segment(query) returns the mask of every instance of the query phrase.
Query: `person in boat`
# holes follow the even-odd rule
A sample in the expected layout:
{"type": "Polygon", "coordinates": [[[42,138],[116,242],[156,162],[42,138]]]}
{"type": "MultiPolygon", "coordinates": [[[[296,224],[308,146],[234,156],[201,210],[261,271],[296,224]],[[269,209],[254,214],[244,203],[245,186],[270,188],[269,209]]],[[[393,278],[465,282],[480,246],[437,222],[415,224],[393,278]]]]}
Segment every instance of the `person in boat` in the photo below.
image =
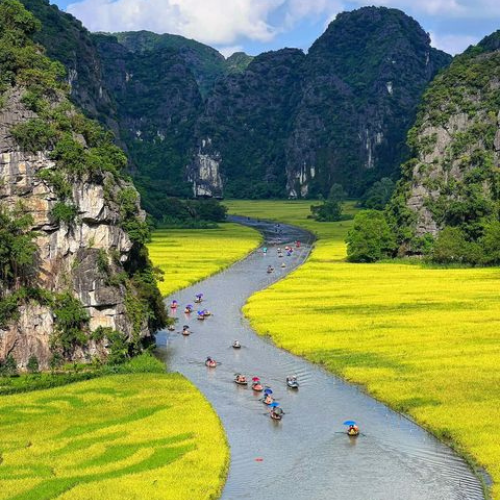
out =
{"type": "Polygon", "coordinates": [[[216,366],[217,364],[217,363],[213,358],[209,357],[207,357],[205,363],[205,365],[212,367],[216,366]]]}
{"type": "Polygon", "coordinates": [[[246,383],[247,381],[247,380],[246,376],[241,374],[237,374],[235,378],[236,382],[241,383],[246,383]]]}
{"type": "Polygon", "coordinates": [[[266,395],[263,401],[265,403],[263,404],[269,405],[274,402],[274,400],[270,394],[266,394],[266,395]]]}
{"type": "Polygon", "coordinates": [[[301,243],[298,239],[296,242],[296,248],[300,248],[301,244],[301,243]]]}
{"type": "Polygon", "coordinates": [[[281,419],[284,413],[282,409],[280,407],[276,407],[271,410],[271,416],[276,419],[281,419]]]}
{"type": "Polygon", "coordinates": [[[212,315],[212,314],[209,310],[205,309],[203,310],[202,311],[204,317],[208,317],[212,315]]]}
{"type": "Polygon", "coordinates": [[[172,308],[170,309],[176,309],[178,306],[178,302],[177,300],[173,300],[170,307],[172,308]]]}
{"type": "Polygon", "coordinates": [[[270,264],[267,269],[267,273],[269,274],[273,272],[274,270],[274,269],[270,264]]]}
{"type": "Polygon", "coordinates": [[[281,268],[285,268],[286,266],[287,265],[283,262],[281,265],[281,268]]]}
{"type": "Polygon", "coordinates": [[[267,247],[263,247],[263,253],[266,254],[267,254],[268,250],[268,248],[267,247]]]}
{"type": "Polygon", "coordinates": [[[186,305],[184,313],[185,312],[186,314],[190,314],[193,310],[193,306],[191,304],[187,304],[189,305],[186,305]]]}
{"type": "Polygon", "coordinates": [[[237,340],[236,339],[233,343],[232,347],[237,349],[242,347],[241,346],[241,345],[239,341],[237,340]]]}
{"type": "Polygon", "coordinates": [[[359,427],[355,424],[353,424],[348,427],[348,431],[347,431],[349,435],[355,435],[359,434],[359,427]]]}
{"type": "Polygon", "coordinates": [[[188,335],[192,332],[190,332],[189,327],[188,325],[184,325],[182,330],[182,334],[184,335],[188,335]]]}
{"type": "Polygon", "coordinates": [[[195,296],[196,297],[195,299],[195,303],[201,303],[203,299],[203,295],[204,294],[200,293],[195,296]]]}

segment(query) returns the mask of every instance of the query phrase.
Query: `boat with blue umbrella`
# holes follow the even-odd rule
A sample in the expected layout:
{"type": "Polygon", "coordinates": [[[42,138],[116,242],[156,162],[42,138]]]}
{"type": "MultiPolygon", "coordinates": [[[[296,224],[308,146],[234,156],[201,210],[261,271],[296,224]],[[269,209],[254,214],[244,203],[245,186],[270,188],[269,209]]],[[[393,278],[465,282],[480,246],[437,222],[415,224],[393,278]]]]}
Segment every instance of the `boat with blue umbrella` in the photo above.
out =
{"type": "Polygon", "coordinates": [[[269,405],[270,409],[271,407],[270,418],[276,421],[280,421],[283,417],[284,413],[280,406],[278,402],[274,402],[269,405]]]}
{"type": "Polygon", "coordinates": [[[358,436],[360,432],[359,428],[357,424],[354,420],[348,420],[344,422],[343,421],[343,425],[347,426],[347,431],[348,436],[353,437],[358,436]]]}

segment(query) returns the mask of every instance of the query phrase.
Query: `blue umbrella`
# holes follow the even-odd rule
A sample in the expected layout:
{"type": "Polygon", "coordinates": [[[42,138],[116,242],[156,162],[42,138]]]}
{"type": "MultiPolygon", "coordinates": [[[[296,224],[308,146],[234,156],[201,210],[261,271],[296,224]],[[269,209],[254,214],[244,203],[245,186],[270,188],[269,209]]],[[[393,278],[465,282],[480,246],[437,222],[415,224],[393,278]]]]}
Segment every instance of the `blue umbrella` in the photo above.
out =
{"type": "Polygon", "coordinates": [[[348,420],[344,422],[343,421],[343,425],[348,425],[348,426],[352,425],[356,425],[356,422],[352,420],[348,420]]]}
{"type": "Polygon", "coordinates": [[[278,402],[274,402],[270,404],[269,407],[274,408],[279,406],[279,403],[278,402]]]}
{"type": "Polygon", "coordinates": [[[266,388],[264,391],[265,394],[272,394],[273,392],[270,388],[266,388]]]}

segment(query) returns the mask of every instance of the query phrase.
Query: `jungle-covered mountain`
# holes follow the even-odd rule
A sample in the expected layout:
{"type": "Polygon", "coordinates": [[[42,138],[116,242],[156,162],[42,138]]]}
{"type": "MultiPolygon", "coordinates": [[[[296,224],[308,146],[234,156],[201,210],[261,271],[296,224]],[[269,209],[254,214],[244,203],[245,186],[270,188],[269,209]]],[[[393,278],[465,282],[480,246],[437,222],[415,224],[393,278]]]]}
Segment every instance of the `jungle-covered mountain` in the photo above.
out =
{"type": "MultiPolygon", "coordinates": [[[[85,117],[69,100],[69,88],[64,66],[50,59],[33,39],[41,27],[39,21],[16,0],[1,0],[0,5],[0,366],[7,361],[24,368],[31,362],[44,369],[57,367],[62,361],[122,360],[152,343],[154,331],[165,326],[166,314],[156,282],[157,276],[149,260],[146,245],[150,230],[136,190],[125,174],[127,159],[123,151],[113,143],[110,134],[97,123],[85,117]]],[[[76,94],[84,102],[90,94],[82,91],[76,94]]]]}
{"type": "Polygon", "coordinates": [[[397,231],[398,241],[402,252],[424,252],[429,245],[433,245],[432,253],[436,260],[477,263],[500,263],[500,32],[499,30],[455,58],[451,65],[434,80],[425,93],[415,125],[409,132],[408,140],[412,153],[411,159],[403,166],[401,179],[391,203],[389,215],[397,231]]]}
{"type": "Polygon", "coordinates": [[[237,197],[313,197],[327,194],[332,184],[341,183],[350,195],[361,195],[371,183],[383,177],[397,176],[398,166],[408,153],[404,138],[415,118],[417,106],[427,84],[452,58],[430,46],[429,37],[413,19],[395,9],[368,7],[339,15],[306,54],[296,49],[284,49],[252,58],[240,53],[226,60],[215,50],[197,42],[173,35],[157,35],[147,32],[91,35],[71,16],[63,13],[43,0],[24,0],[27,7],[44,20],[45,27],[37,39],[47,47],[49,55],[64,63],[69,70],[73,96],[76,101],[115,130],[130,155],[132,171],[148,211],[161,218],[165,195],[180,196],[216,196],[227,195],[237,197]],[[61,29],[64,33],[63,44],[59,42],[61,29]]]}

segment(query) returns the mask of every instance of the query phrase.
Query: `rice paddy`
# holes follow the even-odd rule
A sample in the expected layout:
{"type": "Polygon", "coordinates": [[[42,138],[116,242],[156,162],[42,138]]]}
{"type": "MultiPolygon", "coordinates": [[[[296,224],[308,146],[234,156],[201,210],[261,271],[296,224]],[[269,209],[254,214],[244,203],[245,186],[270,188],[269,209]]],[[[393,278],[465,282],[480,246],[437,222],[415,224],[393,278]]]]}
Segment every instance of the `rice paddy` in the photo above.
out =
{"type": "Polygon", "coordinates": [[[259,334],[270,335],[277,345],[322,365],[346,379],[362,385],[375,397],[408,414],[439,437],[457,448],[461,453],[486,469],[493,479],[492,496],[500,500],[500,430],[495,425],[500,419],[500,293],[500,268],[468,269],[447,269],[416,263],[396,261],[373,264],[352,264],[345,262],[344,238],[351,222],[317,223],[307,219],[310,202],[229,202],[231,213],[278,220],[301,226],[315,232],[319,238],[309,261],[282,281],[250,298],[244,311],[259,334]]]}
{"type": "Polygon", "coordinates": [[[209,499],[218,498],[225,478],[229,455],[224,433],[218,417],[198,390],[179,374],[131,374],[106,377],[49,390],[20,395],[2,397],[0,417],[0,499],[4,500],[114,500],[153,499],[162,500],[209,499]]]}
{"type": "Polygon", "coordinates": [[[217,229],[189,230],[177,229],[159,230],[153,233],[152,242],[148,245],[151,259],[155,265],[164,271],[164,281],[159,283],[161,293],[165,296],[195,283],[212,275],[244,257],[260,243],[261,239],[260,234],[252,229],[229,223],[224,223],[217,229]]]}

